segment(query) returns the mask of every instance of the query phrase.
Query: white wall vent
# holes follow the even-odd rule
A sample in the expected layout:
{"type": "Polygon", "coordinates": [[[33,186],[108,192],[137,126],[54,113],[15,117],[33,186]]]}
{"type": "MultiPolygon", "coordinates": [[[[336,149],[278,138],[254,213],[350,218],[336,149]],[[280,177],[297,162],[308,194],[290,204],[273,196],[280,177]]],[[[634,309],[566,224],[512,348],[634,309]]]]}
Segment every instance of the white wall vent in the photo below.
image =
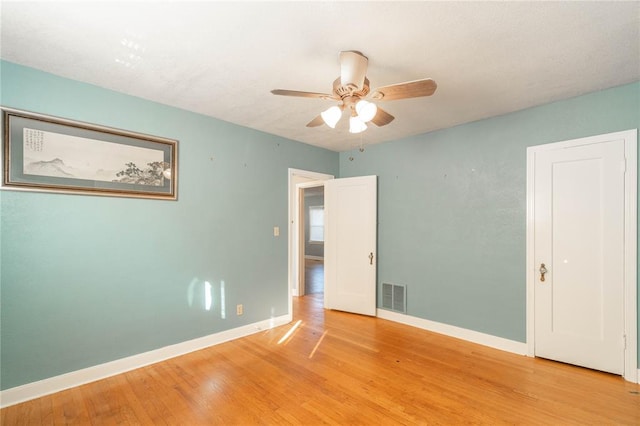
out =
{"type": "Polygon", "coordinates": [[[386,283],[382,284],[383,289],[383,293],[382,308],[390,310],[397,312],[406,313],[406,286],[392,284],[386,283]]]}

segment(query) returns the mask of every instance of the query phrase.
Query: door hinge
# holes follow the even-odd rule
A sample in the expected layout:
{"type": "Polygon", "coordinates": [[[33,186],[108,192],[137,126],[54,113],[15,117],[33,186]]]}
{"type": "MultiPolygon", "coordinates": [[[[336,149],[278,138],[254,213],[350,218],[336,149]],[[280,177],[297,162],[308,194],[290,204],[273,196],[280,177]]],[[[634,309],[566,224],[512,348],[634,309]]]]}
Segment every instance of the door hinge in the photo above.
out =
{"type": "Polygon", "coordinates": [[[621,163],[621,169],[622,173],[626,173],[626,159],[623,159],[621,163]]]}
{"type": "Polygon", "coordinates": [[[627,338],[626,334],[624,335],[623,336],[623,349],[626,350],[627,348],[627,338]]]}

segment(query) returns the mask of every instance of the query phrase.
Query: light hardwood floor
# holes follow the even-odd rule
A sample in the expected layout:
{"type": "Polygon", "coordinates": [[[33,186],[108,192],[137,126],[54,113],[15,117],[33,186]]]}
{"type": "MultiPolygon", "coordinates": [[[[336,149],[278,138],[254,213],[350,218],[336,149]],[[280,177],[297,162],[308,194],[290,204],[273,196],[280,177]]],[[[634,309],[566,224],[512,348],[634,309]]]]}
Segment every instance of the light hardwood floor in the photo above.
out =
{"type": "Polygon", "coordinates": [[[305,294],[316,294],[324,292],[324,260],[309,259],[305,259],[305,294]]]}
{"type": "Polygon", "coordinates": [[[322,424],[408,425],[419,424],[442,425],[473,424],[589,425],[640,424],[640,387],[616,376],[540,359],[534,359],[503,352],[387,321],[322,309],[322,294],[297,298],[294,302],[294,323],[49,396],[3,409],[1,415],[1,425],[97,424],[179,424],[183,425],[322,424]],[[299,325],[286,340],[282,340],[299,319],[299,325]]]}

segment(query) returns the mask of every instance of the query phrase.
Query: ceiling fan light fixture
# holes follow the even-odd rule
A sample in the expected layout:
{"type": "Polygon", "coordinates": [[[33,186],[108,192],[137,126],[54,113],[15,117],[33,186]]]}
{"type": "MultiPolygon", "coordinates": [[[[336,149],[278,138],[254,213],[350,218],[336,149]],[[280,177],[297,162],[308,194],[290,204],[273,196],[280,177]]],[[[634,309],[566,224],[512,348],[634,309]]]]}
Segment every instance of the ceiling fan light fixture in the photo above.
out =
{"type": "Polygon", "coordinates": [[[342,115],[342,110],[337,106],[332,106],[326,110],[321,113],[321,116],[323,120],[329,127],[334,128],[340,119],[342,115]]]}
{"type": "Polygon", "coordinates": [[[367,129],[367,125],[358,117],[357,116],[353,116],[351,117],[350,118],[350,123],[349,132],[353,134],[361,133],[362,132],[367,129]]]}
{"type": "Polygon", "coordinates": [[[371,121],[375,116],[377,112],[377,106],[373,103],[369,102],[365,100],[361,100],[357,102],[355,108],[359,119],[364,123],[371,121]]]}
{"type": "Polygon", "coordinates": [[[333,89],[331,93],[308,92],[295,90],[276,89],[271,91],[272,95],[289,96],[337,101],[339,106],[330,108],[313,118],[306,126],[311,128],[326,125],[334,129],[346,109],[351,117],[349,128],[349,133],[361,133],[367,129],[366,123],[371,122],[378,127],[386,126],[394,120],[394,116],[390,114],[372,102],[363,100],[366,96],[370,95],[369,99],[376,101],[389,101],[431,96],[437,88],[436,82],[429,78],[404,82],[378,87],[371,93],[370,88],[370,82],[366,75],[368,64],[368,58],[360,52],[353,50],[341,51],[339,57],[341,75],[333,81],[333,89]]]}

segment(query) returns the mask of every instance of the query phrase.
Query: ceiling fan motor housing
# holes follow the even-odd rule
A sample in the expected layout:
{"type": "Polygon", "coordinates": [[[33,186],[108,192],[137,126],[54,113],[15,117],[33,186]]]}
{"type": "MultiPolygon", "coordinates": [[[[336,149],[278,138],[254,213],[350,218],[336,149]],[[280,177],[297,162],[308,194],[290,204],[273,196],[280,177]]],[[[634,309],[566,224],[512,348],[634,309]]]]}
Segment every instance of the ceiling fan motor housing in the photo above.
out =
{"type": "Polygon", "coordinates": [[[360,88],[353,84],[349,84],[344,87],[341,83],[341,79],[339,76],[333,83],[333,93],[337,96],[344,101],[348,97],[355,97],[362,98],[368,95],[370,91],[369,81],[365,76],[364,81],[362,88],[360,88]]]}

